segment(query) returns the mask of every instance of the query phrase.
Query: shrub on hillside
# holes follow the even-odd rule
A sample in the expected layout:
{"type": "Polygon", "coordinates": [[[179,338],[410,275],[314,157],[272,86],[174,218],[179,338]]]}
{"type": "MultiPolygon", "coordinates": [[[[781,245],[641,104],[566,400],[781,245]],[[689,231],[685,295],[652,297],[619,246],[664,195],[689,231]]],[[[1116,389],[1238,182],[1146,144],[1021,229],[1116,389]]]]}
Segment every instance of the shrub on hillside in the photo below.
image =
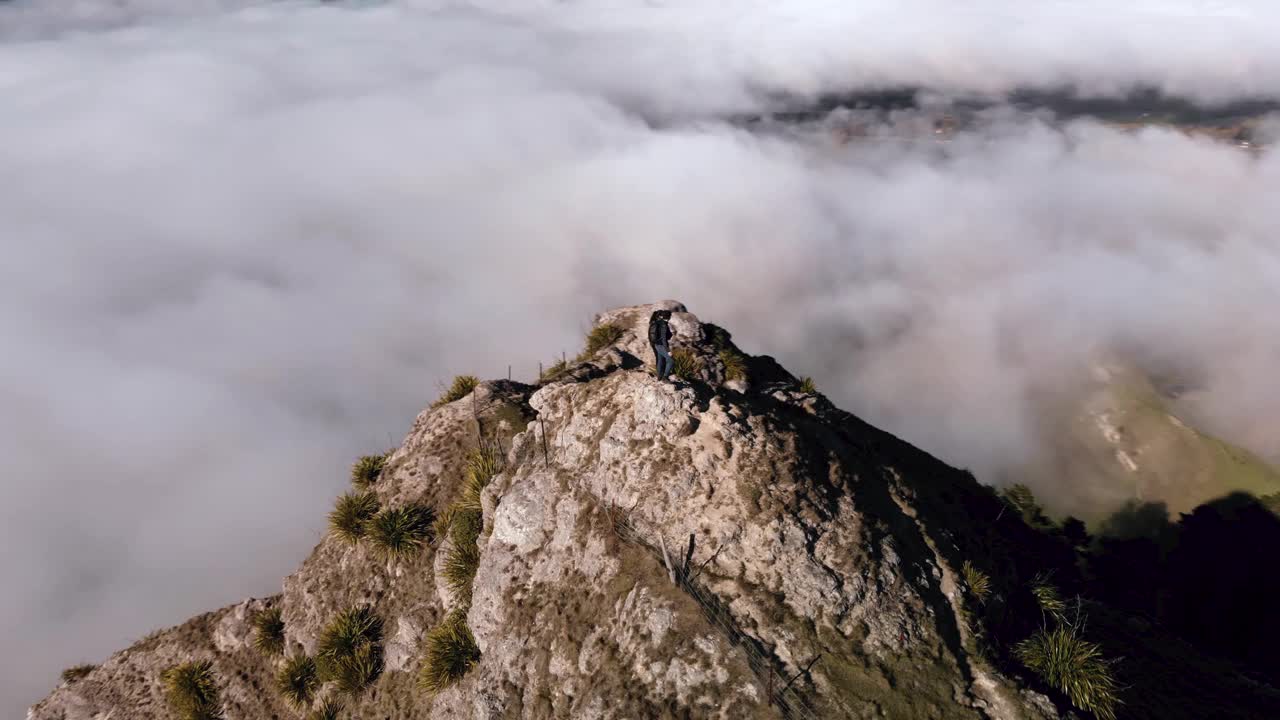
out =
{"type": "Polygon", "coordinates": [[[337,720],[343,709],[343,705],[335,698],[330,697],[323,700],[317,708],[307,715],[307,720],[337,720]]]}
{"type": "Polygon", "coordinates": [[[184,663],[168,668],[162,673],[161,678],[168,704],[180,720],[222,720],[224,716],[220,701],[216,678],[211,660],[203,660],[184,663]]]}
{"type": "Polygon", "coordinates": [[[405,558],[417,552],[429,541],[434,517],[430,507],[418,504],[410,504],[394,508],[386,509],[379,513],[368,523],[366,532],[376,548],[387,558],[405,558]]]}
{"type": "Polygon", "coordinates": [[[1067,603],[1061,596],[1056,586],[1049,582],[1048,576],[1038,575],[1033,581],[1031,587],[1032,594],[1035,598],[1038,605],[1043,613],[1058,623],[1065,623],[1067,603]]]}
{"type": "Polygon", "coordinates": [[[475,376],[471,375],[459,375],[454,378],[451,385],[432,405],[433,408],[441,406],[456,401],[465,397],[475,390],[479,383],[479,379],[475,376]]]}
{"type": "Polygon", "coordinates": [[[286,702],[293,708],[300,711],[310,703],[320,684],[315,661],[310,656],[298,655],[287,659],[279,669],[276,676],[276,685],[286,702]]]}
{"type": "Polygon", "coordinates": [[[451,547],[444,563],[443,574],[449,586],[454,593],[456,601],[462,607],[470,607],[472,586],[478,567],[480,559],[480,553],[475,539],[463,544],[454,543],[451,547]]]}
{"type": "Polygon", "coordinates": [[[606,323],[596,326],[588,333],[585,347],[582,357],[584,358],[616,343],[621,337],[624,331],[622,327],[611,323],[606,323]]]}
{"type": "Polygon", "coordinates": [[[541,383],[551,382],[557,379],[563,375],[568,371],[568,363],[563,359],[558,359],[545,369],[539,379],[541,383]]]}
{"type": "Polygon", "coordinates": [[[457,683],[479,661],[480,651],[466,622],[465,612],[456,610],[448,614],[441,624],[431,630],[425,638],[426,654],[419,676],[419,686],[433,695],[457,683]]]}
{"type": "Polygon", "coordinates": [[[89,664],[81,664],[63,670],[61,674],[61,678],[65,683],[70,684],[77,682],[85,677],[98,667],[97,665],[89,664]]]}
{"type": "Polygon", "coordinates": [[[448,506],[440,513],[435,517],[432,528],[432,537],[437,540],[441,540],[447,537],[452,526],[454,518],[457,512],[456,503],[448,506]]]}
{"type": "Polygon", "coordinates": [[[1015,654],[1021,662],[1037,674],[1049,685],[1064,693],[1077,708],[1093,713],[1100,720],[1115,720],[1118,686],[1112,675],[1109,662],[1103,658],[1099,646],[1081,638],[1075,629],[1069,626],[1062,625],[1053,629],[1043,628],[1015,647],[1015,654]]]}
{"type": "Polygon", "coordinates": [[[379,677],[383,669],[382,642],[383,625],[381,619],[367,606],[351,607],[334,617],[322,632],[317,644],[316,663],[322,681],[334,681],[341,692],[352,694],[358,693],[379,677]]]}
{"type": "Polygon", "coordinates": [[[1000,492],[1000,496],[1008,506],[1018,512],[1029,525],[1042,529],[1050,529],[1055,527],[1053,521],[1046,515],[1029,487],[1021,482],[1005,488],[1000,492]]]}
{"type": "Polygon", "coordinates": [[[728,381],[743,380],[747,379],[747,370],[746,359],[742,354],[729,349],[720,350],[718,355],[725,368],[725,379],[728,381]]]}
{"type": "Polygon", "coordinates": [[[368,489],[379,479],[385,467],[386,461],[390,451],[377,455],[368,455],[360,457],[353,466],[351,472],[351,479],[354,486],[363,489],[368,489]]]}
{"type": "Polygon", "coordinates": [[[806,394],[817,394],[816,385],[814,381],[811,377],[805,376],[801,381],[799,387],[799,392],[806,394]]]}
{"type": "Polygon", "coordinates": [[[466,463],[466,477],[461,495],[457,503],[459,508],[481,510],[480,496],[484,489],[492,479],[501,470],[502,458],[497,448],[489,446],[474,450],[469,456],[466,463]]]}
{"type": "Polygon", "coordinates": [[[256,648],[261,652],[268,655],[280,655],[284,649],[284,632],[285,626],[280,608],[267,608],[254,615],[252,622],[254,633],[253,641],[256,648]]]}
{"type": "Polygon", "coordinates": [[[702,366],[702,360],[691,350],[684,348],[679,348],[671,352],[672,362],[672,373],[677,377],[686,381],[692,381],[698,379],[702,366]]]}
{"type": "Polygon", "coordinates": [[[980,603],[984,603],[990,593],[990,579],[988,575],[973,565],[970,561],[966,560],[963,564],[961,571],[966,585],[971,595],[980,603]]]}
{"type": "Polygon", "coordinates": [[[368,532],[369,524],[377,515],[380,507],[376,496],[371,492],[349,492],[339,497],[335,504],[334,510],[329,514],[330,532],[339,539],[353,545],[368,532]]]}

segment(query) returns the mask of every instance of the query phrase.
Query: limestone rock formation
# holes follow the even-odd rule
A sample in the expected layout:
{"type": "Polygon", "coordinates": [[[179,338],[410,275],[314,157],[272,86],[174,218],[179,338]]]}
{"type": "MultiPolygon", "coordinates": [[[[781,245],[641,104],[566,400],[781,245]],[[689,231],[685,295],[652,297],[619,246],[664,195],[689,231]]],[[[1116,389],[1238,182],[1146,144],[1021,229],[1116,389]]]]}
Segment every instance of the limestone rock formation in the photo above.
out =
{"type": "Polygon", "coordinates": [[[467,397],[423,412],[371,488],[383,509],[420,503],[443,515],[466,494],[467,460],[481,444],[494,452],[500,465],[478,496],[482,520],[470,601],[448,577],[453,533],[444,529],[415,553],[383,554],[366,538],[354,544],[326,536],[274,597],[246,601],[159,632],[112,657],[86,677],[59,688],[30,711],[29,720],[146,720],[170,717],[161,676],[166,667],[189,660],[212,660],[224,716],[229,720],[301,717],[327,697],[343,701],[347,716],[366,718],[620,718],[1060,718],[1054,703],[998,669],[984,650],[959,573],[965,559],[987,567],[994,578],[1035,554],[1036,532],[1019,522],[999,522],[1002,503],[969,475],[865,424],[812,392],[769,358],[744,356],[726,333],[669,301],[677,350],[685,351],[684,378],[667,384],[654,379],[645,333],[652,305],[611,310],[595,320],[622,330],[612,343],[575,361],[555,378],[537,386],[504,381],[482,383],[467,397]],[[380,620],[379,665],[368,688],[344,694],[330,681],[303,707],[289,707],[275,686],[281,657],[317,653],[326,627],[336,615],[351,607],[370,607],[380,620]],[[432,694],[417,684],[430,635],[462,611],[480,657],[459,680],[432,694]],[[253,613],[278,608],[285,626],[283,656],[266,655],[253,646],[253,613]]]}

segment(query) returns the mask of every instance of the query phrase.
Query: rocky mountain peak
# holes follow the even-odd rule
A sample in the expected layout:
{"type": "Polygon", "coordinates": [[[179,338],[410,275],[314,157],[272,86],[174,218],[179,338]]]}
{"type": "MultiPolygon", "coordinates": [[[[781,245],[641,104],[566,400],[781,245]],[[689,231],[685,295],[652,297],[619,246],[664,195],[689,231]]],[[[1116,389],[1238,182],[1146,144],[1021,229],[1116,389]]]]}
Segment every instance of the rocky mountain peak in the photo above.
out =
{"type": "MultiPolygon", "coordinates": [[[[983,622],[988,588],[1017,588],[1044,564],[1071,567],[1062,544],[1016,518],[995,493],[963,473],[840,410],[769,358],[749,356],[724,329],[701,321],[676,301],[608,310],[597,316],[584,353],[533,383],[457,381],[454,392],[420,414],[401,446],[360,466],[357,488],[334,507],[333,528],[275,596],[244,601],[150,636],[53,692],[30,711],[29,720],[167,718],[184,691],[173,682],[173,667],[204,674],[216,714],[181,714],[239,720],[292,717],[577,718],[1055,718],[1062,707],[1012,675],[983,622]],[[664,383],[654,377],[646,330],[652,311],[671,309],[678,379],[664,383]]],[[[1010,626],[1007,613],[1001,632],[1027,633],[1035,628],[1010,626]]],[[[994,592],[1007,605],[1013,591],[994,592]]]]}

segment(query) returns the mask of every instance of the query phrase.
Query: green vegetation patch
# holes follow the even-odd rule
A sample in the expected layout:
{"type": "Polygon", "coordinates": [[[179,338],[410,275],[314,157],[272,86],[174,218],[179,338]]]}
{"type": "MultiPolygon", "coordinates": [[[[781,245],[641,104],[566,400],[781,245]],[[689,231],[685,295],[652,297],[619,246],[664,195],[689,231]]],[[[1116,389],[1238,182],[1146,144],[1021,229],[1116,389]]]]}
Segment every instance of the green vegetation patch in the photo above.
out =
{"type": "Polygon", "coordinates": [[[367,534],[370,522],[376,517],[380,508],[378,498],[371,492],[349,492],[339,497],[333,510],[329,515],[330,532],[339,539],[353,545],[367,534]]]}
{"type": "Polygon", "coordinates": [[[368,489],[379,479],[385,467],[387,459],[391,450],[378,455],[368,455],[360,457],[352,467],[351,474],[351,481],[356,488],[368,489]]]}
{"type": "Polygon", "coordinates": [[[316,663],[321,680],[335,682],[340,691],[349,694],[357,694],[372,683],[381,675],[383,668],[383,655],[382,646],[383,622],[369,606],[358,606],[339,613],[324,629],[317,644],[316,663]]]}
{"type": "Polygon", "coordinates": [[[672,371],[675,376],[686,381],[692,381],[698,379],[703,366],[702,359],[689,349],[679,348],[671,352],[673,364],[672,371]]]}
{"type": "Polygon", "coordinates": [[[974,599],[979,603],[984,603],[990,594],[991,582],[988,575],[973,565],[970,561],[966,560],[963,564],[961,572],[966,586],[974,599]]]}
{"type": "Polygon", "coordinates": [[[545,369],[539,379],[541,383],[551,382],[558,379],[562,376],[567,373],[569,367],[567,361],[563,359],[559,359],[545,369]]]}
{"type": "Polygon", "coordinates": [[[432,530],[432,536],[436,539],[442,539],[448,536],[457,512],[456,504],[451,504],[444,509],[434,520],[432,530]]]}
{"type": "Polygon", "coordinates": [[[1031,590],[1032,594],[1043,613],[1060,623],[1064,623],[1068,607],[1067,603],[1062,597],[1056,586],[1052,584],[1046,576],[1040,574],[1032,581],[1031,590]]]}
{"type": "Polygon", "coordinates": [[[430,541],[434,515],[433,511],[427,506],[415,503],[393,508],[385,509],[368,522],[366,532],[376,548],[387,558],[406,558],[421,550],[424,545],[430,541]]]}
{"type": "Polygon", "coordinates": [[[184,663],[166,669],[161,676],[167,702],[179,720],[222,720],[224,717],[212,661],[203,660],[184,663]]]}
{"type": "Polygon", "coordinates": [[[1074,628],[1064,625],[1051,629],[1042,629],[1016,646],[1015,654],[1021,662],[1037,674],[1049,685],[1063,692],[1077,708],[1093,713],[1100,720],[1115,720],[1118,686],[1111,672],[1110,663],[1104,659],[1099,646],[1080,637],[1074,628]]]}
{"type": "Polygon", "coordinates": [[[66,669],[62,671],[61,676],[62,681],[68,684],[72,684],[83,679],[99,666],[91,664],[81,664],[66,669]]]}
{"type": "Polygon", "coordinates": [[[817,394],[816,384],[811,377],[805,376],[801,381],[799,387],[799,392],[806,394],[817,394]]]}
{"type": "Polygon", "coordinates": [[[466,477],[462,494],[457,504],[460,508],[481,511],[481,503],[480,496],[491,480],[501,471],[502,459],[501,455],[497,448],[492,446],[487,446],[471,452],[466,463],[466,477]]]}
{"type": "Polygon", "coordinates": [[[341,702],[335,698],[330,697],[323,700],[319,706],[305,717],[309,720],[336,720],[344,708],[341,702]]]}
{"type": "Polygon", "coordinates": [[[454,378],[449,388],[432,405],[433,408],[439,407],[449,403],[454,402],[465,397],[473,392],[480,382],[476,376],[470,375],[459,375],[454,378]]]}
{"type": "Polygon", "coordinates": [[[466,607],[470,605],[473,583],[478,567],[480,559],[480,554],[477,543],[473,540],[469,543],[452,545],[444,563],[443,574],[457,601],[461,606],[466,607]]]}
{"type": "Polygon", "coordinates": [[[610,323],[606,323],[596,326],[588,333],[582,358],[592,355],[601,350],[614,344],[622,337],[624,330],[621,326],[610,323]]]}
{"type": "Polygon", "coordinates": [[[320,685],[315,659],[305,655],[297,655],[286,660],[277,672],[276,679],[276,687],[289,705],[296,710],[302,710],[310,703],[320,685]]]}
{"type": "Polygon", "coordinates": [[[461,607],[469,607],[473,582],[480,560],[478,540],[483,528],[482,492],[496,474],[501,471],[502,458],[496,447],[486,447],[474,451],[468,459],[466,466],[467,477],[461,496],[447,509],[448,523],[443,529],[447,529],[451,542],[444,564],[443,574],[461,607]]]}
{"type": "Polygon", "coordinates": [[[280,608],[269,608],[258,612],[253,617],[251,622],[254,630],[253,644],[263,654],[270,655],[279,655],[283,653],[285,640],[284,635],[285,625],[280,608]]]}
{"type": "Polygon", "coordinates": [[[433,695],[457,683],[480,660],[480,651],[466,622],[465,612],[459,609],[453,611],[437,626],[430,631],[425,638],[426,654],[418,677],[420,687],[433,695]]]}
{"type": "Polygon", "coordinates": [[[1056,524],[1047,516],[1030,488],[1026,484],[1018,483],[1009,486],[1000,491],[999,495],[1008,507],[1018,513],[1028,525],[1044,530],[1057,530],[1056,524]]]}
{"type": "Polygon", "coordinates": [[[744,380],[748,378],[746,359],[742,354],[731,349],[724,349],[719,351],[718,356],[725,368],[725,378],[727,381],[744,380]]]}
{"type": "Polygon", "coordinates": [[[502,458],[497,447],[482,447],[471,454],[466,463],[466,481],[461,494],[441,515],[435,529],[441,538],[447,533],[451,543],[441,573],[454,595],[454,608],[439,625],[430,631],[426,638],[426,653],[419,675],[419,685],[433,694],[459,681],[478,660],[480,652],[466,623],[466,613],[471,604],[474,580],[480,561],[479,538],[483,529],[482,491],[502,469],[502,458]]]}

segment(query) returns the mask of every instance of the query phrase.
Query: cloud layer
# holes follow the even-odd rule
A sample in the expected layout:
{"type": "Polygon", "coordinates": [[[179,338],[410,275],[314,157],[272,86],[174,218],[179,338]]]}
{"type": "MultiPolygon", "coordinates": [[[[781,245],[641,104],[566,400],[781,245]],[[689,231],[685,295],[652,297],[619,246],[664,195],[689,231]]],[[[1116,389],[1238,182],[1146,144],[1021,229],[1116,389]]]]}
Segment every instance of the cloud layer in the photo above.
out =
{"type": "Polygon", "coordinates": [[[1076,372],[1096,351],[1120,344],[1195,367],[1205,379],[1200,406],[1216,429],[1269,455],[1280,386],[1269,378],[1280,359],[1279,160],[1158,130],[1126,135],[1086,122],[1055,128],[1030,119],[996,119],[948,144],[883,142],[840,146],[822,131],[756,135],[716,119],[789,95],[904,84],[964,93],[1068,85],[1105,93],[1145,84],[1207,101],[1280,93],[1280,10],[1261,2],[1141,2],[1120,11],[1097,2],[861,2],[411,2],[361,6],[206,2],[181,6],[140,0],[109,5],[18,0],[0,8],[0,230],[6,257],[0,268],[0,577],[0,634],[28,652],[0,660],[0,708],[14,714],[51,687],[61,666],[102,657],[153,628],[251,594],[269,594],[316,540],[353,456],[396,444],[413,416],[454,372],[531,377],[538,361],[576,347],[594,310],[676,296],[704,318],[729,327],[746,350],[775,355],[855,412],[979,473],[995,473],[1038,452],[1029,394],[1076,372]]]}

